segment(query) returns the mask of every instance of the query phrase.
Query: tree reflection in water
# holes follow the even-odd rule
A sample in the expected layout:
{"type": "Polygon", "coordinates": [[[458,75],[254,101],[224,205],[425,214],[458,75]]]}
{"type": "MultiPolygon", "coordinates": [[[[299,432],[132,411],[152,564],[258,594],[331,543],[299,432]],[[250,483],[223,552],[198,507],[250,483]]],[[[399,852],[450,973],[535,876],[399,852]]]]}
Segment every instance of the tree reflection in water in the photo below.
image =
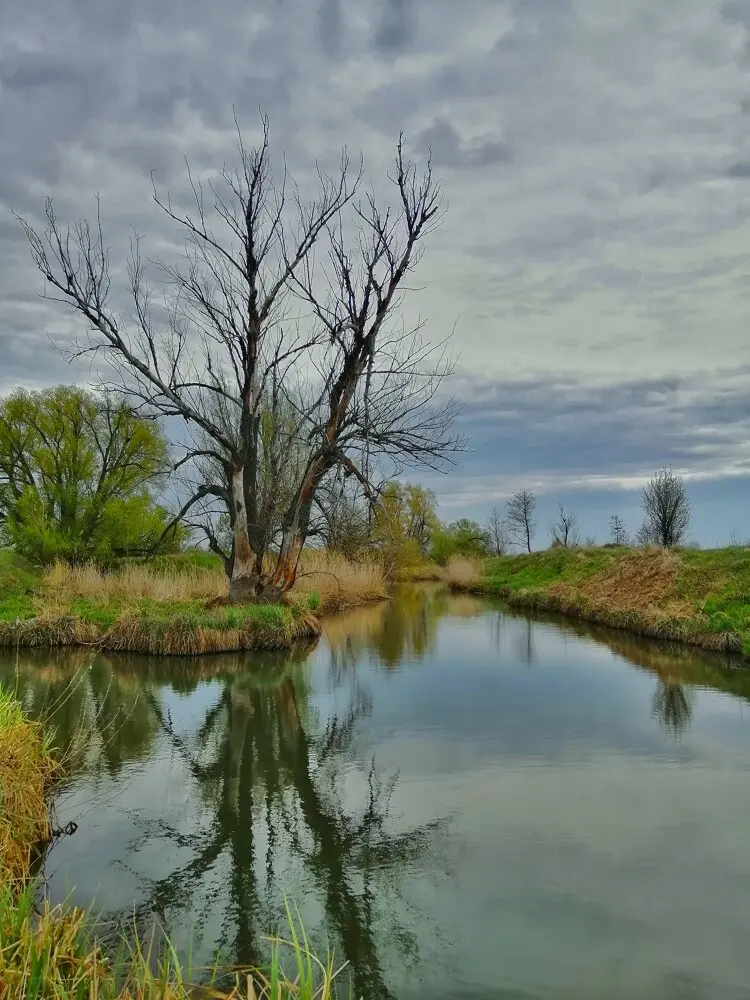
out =
{"type": "MultiPolygon", "coordinates": [[[[245,673],[224,684],[218,699],[207,711],[197,736],[191,742],[177,732],[152,693],[148,695],[154,712],[188,768],[209,816],[199,832],[188,835],[159,822],[159,835],[172,839],[176,846],[190,848],[193,856],[186,864],[154,882],[139,916],[155,911],[168,927],[176,912],[190,910],[198,894],[206,890],[205,879],[215,877],[220,858],[229,867],[227,913],[218,947],[242,965],[260,961],[262,935],[283,921],[282,900],[276,869],[283,852],[289,851],[304,867],[303,882],[311,880],[324,904],[327,919],[350,966],[356,994],[388,996],[376,940],[388,940],[398,943],[405,959],[414,959],[415,940],[407,925],[396,917],[392,900],[404,869],[427,857],[442,824],[438,822],[400,833],[388,831],[389,803],[396,779],[386,781],[378,774],[374,761],[359,767],[367,795],[360,811],[348,806],[343,780],[352,785],[352,768],[359,766],[353,748],[355,726],[365,707],[356,700],[343,718],[335,716],[319,726],[309,706],[305,675],[296,662],[265,656],[261,671],[255,656],[253,674],[245,673]],[[380,924],[388,920],[387,934],[380,924]]],[[[294,885],[284,887],[294,896],[294,885]]]]}
{"type": "Polygon", "coordinates": [[[657,686],[653,699],[653,714],[667,734],[677,738],[690,726],[692,718],[692,705],[688,691],[685,687],[671,679],[660,677],[657,682],[657,686]]]}
{"type": "Polygon", "coordinates": [[[126,762],[142,758],[150,752],[159,729],[159,721],[143,694],[143,682],[139,676],[123,671],[121,662],[87,649],[13,649],[11,656],[0,656],[0,684],[17,692],[27,714],[31,717],[45,722],[57,755],[65,761],[65,774],[71,778],[83,767],[89,774],[104,773],[115,776],[126,762]]]}

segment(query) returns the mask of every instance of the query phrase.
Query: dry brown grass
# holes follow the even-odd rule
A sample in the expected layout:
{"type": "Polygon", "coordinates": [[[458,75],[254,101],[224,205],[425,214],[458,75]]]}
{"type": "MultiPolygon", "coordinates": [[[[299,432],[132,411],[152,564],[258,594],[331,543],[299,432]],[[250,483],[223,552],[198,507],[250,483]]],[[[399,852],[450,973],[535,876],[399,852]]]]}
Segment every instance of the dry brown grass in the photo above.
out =
{"type": "Polygon", "coordinates": [[[451,559],[446,567],[445,578],[450,586],[460,590],[469,590],[479,585],[482,579],[482,568],[480,564],[464,557],[456,556],[451,559]]]}
{"type": "Polygon", "coordinates": [[[132,564],[112,572],[105,572],[93,564],[73,566],[63,563],[57,563],[43,574],[40,599],[46,604],[65,605],[76,599],[87,599],[104,606],[125,601],[151,600],[161,602],[212,601],[227,594],[227,577],[221,568],[182,567],[171,569],[155,568],[146,564],[132,564]]]}
{"type": "Polygon", "coordinates": [[[445,580],[445,569],[434,562],[425,561],[425,562],[413,565],[409,565],[397,568],[394,574],[395,580],[400,583],[435,582],[441,582],[445,580]]]}
{"type": "Polygon", "coordinates": [[[345,557],[323,550],[309,549],[303,552],[296,583],[291,593],[292,600],[307,602],[313,594],[318,596],[320,612],[329,613],[369,602],[382,600],[388,597],[385,575],[382,564],[375,559],[366,559],[356,562],[349,561],[345,557]]]}
{"type": "Polygon", "coordinates": [[[85,621],[67,613],[56,614],[52,612],[46,612],[33,619],[22,619],[11,621],[0,621],[0,646],[43,647],[89,645],[97,642],[101,636],[101,629],[94,623],[85,621]]]}
{"type": "Polygon", "coordinates": [[[613,563],[576,588],[585,597],[621,610],[635,610],[650,606],[663,607],[677,601],[676,583],[679,566],[679,557],[673,552],[663,549],[654,549],[627,556],[613,563]]]}
{"type": "MultiPolygon", "coordinates": [[[[86,599],[103,606],[147,600],[174,603],[197,601],[208,603],[225,597],[228,589],[226,576],[221,568],[179,567],[172,569],[156,568],[143,564],[136,564],[108,573],[91,564],[75,567],[58,562],[44,573],[38,600],[40,609],[63,609],[75,600],[86,599]]],[[[310,595],[317,594],[321,610],[328,612],[375,600],[382,600],[388,596],[382,564],[370,558],[353,563],[342,556],[323,550],[308,549],[302,553],[297,581],[292,592],[292,599],[306,601],[310,595]]]]}
{"type": "Polygon", "coordinates": [[[193,622],[189,616],[175,615],[169,619],[150,619],[135,612],[124,612],[110,627],[102,638],[101,647],[112,651],[184,656],[250,650],[277,650],[289,648],[299,639],[315,637],[321,633],[320,625],[316,617],[303,609],[293,615],[286,609],[284,617],[272,620],[252,619],[232,627],[218,628],[193,622]]]}
{"type": "Polygon", "coordinates": [[[40,726],[24,718],[20,706],[8,692],[0,690],[0,876],[14,883],[23,881],[30,872],[33,847],[49,838],[49,826],[46,796],[58,769],[46,748],[40,726]]]}

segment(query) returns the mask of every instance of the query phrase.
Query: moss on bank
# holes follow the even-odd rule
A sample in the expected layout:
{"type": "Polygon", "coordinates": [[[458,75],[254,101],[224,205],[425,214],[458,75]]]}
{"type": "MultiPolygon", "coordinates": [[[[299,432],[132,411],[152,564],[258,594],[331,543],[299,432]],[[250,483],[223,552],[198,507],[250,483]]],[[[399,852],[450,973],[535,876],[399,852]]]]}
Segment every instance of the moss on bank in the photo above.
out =
{"type": "Polygon", "coordinates": [[[449,579],[454,588],[500,596],[511,605],[542,611],[560,613],[643,635],[693,644],[704,648],[750,654],[750,549],[737,547],[711,550],[690,550],[634,549],[621,547],[561,549],[487,560],[475,574],[456,573],[449,579]]]}

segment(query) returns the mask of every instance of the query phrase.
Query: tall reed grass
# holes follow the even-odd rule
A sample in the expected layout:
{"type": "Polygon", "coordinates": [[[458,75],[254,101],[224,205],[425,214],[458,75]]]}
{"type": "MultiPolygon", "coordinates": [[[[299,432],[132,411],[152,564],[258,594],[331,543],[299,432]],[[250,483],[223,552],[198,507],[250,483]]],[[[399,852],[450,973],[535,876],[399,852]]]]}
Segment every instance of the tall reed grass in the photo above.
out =
{"type": "Polygon", "coordinates": [[[479,585],[482,579],[482,568],[480,564],[473,560],[458,556],[454,556],[449,561],[445,570],[445,579],[450,586],[458,590],[469,590],[479,585]]]}
{"type": "Polygon", "coordinates": [[[10,884],[15,884],[26,877],[31,868],[33,846],[49,838],[49,826],[46,795],[58,769],[50,754],[41,726],[24,718],[20,705],[10,693],[0,688],[0,871],[10,884]]]}
{"type": "Polygon", "coordinates": [[[319,611],[329,613],[369,602],[382,600],[388,597],[387,583],[382,563],[373,558],[364,558],[360,561],[351,561],[340,555],[324,550],[307,549],[302,554],[297,579],[291,594],[293,600],[309,601],[315,595],[319,611]]]}
{"type": "Polygon", "coordinates": [[[182,960],[167,936],[157,929],[144,938],[135,930],[121,936],[114,949],[104,949],[97,935],[97,928],[86,911],[68,904],[51,906],[45,901],[37,906],[35,886],[30,882],[17,894],[0,881],[0,1000],[209,1000],[340,1000],[342,993],[336,986],[344,981],[345,966],[337,966],[332,950],[322,958],[315,955],[299,918],[293,916],[287,907],[289,935],[269,937],[270,959],[265,969],[226,969],[217,964],[209,968],[195,966],[182,960]]]}
{"type": "Polygon", "coordinates": [[[178,566],[169,569],[160,564],[158,568],[146,563],[127,564],[115,571],[107,572],[92,563],[76,566],[57,562],[42,575],[39,599],[45,608],[56,605],[65,606],[76,600],[87,600],[103,605],[149,601],[177,603],[193,601],[212,601],[227,594],[227,578],[221,567],[178,566]]]}
{"type": "MultiPolygon", "coordinates": [[[[126,565],[109,573],[90,563],[79,567],[58,562],[43,574],[37,600],[40,612],[61,611],[75,602],[88,601],[102,607],[119,606],[147,601],[173,604],[193,602],[209,603],[225,598],[228,590],[227,576],[219,566],[185,566],[176,561],[173,566],[161,559],[157,564],[139,563],[126,565]]],[[[320,610],[325,612],[387,597],[388,593],[382,564],[373,558],[353,562],[340,555],[324,550],[307,549],[302,553],[296,584],[291,593],[291,600],[304,604],[314,594],[320,610]]]]}

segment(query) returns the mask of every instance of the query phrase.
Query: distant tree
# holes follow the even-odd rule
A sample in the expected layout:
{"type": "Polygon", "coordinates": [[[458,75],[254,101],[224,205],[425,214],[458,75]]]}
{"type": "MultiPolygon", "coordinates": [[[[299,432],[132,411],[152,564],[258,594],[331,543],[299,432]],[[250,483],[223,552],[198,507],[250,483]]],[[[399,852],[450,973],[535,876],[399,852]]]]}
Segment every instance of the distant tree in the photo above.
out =
{"type": "Polygon", "coordinates": [[[577,528],[577,516],[566,510],[561,502],[558,506],[558,518],[550,525],[550,532],[553,546],[568,548],[569,547],[574,547],[580,544],[580,535],[577,528]]]}
{"type": "Polygon", "coordinates": [[[461,519],[453,523],[439,528],[433,536],[431,555],[434,561],[441,565],[445,565],[453,556],[463,556],[477,559],[486,557],[491,551],[491,544],[487,531],[475,521],[467,519],[461,519]]]}
{"type": "Polygon", "coordinates": [[[438,529],[439,523],[436,511],[437,502],[433,492],[417,485],[390,482],[383,488],[374,509],[372,532],[372,541],[392,560],[399,564],[413,564],[428,554],[434,532],[438,529]]]}
{"type": "Polygon", "coordinates": [[[629,540],[627,529],[621,517],[617,514],[613,514],[609,520],[609,524],[612,540],[615,545],[627,545],[629,540]]]}
{"type": "Polygon", "coordinates": [[[507,504],[506,520],[510,535],[516,543],[526,548],[529,553],[532,551],[531,544],[536,528],[534,517],[536,508],[536,498],[533,492],[527,489],[522,489],[513,494],[507,504]]]}
{"type": "Polygon", "coordinates": [[[657,544],[650,525],[644,522],[637,531],[635,535],[635,544],[642,548],[647,546],[657,544]]]}
{"type": "Polygon", "coordinates": [[[138,417],[126,404],[111,397],[95,395],[75,387],[60,387],[38,392],[17,391],[0,403],[0,529],[4,541],[34,561],[48,562],[57,558],[77,562],[90,559],[103,560],[128,554],[141,554],[175,547],[180,528],[163,535],[169,519],[153,498],[149,488],[168,469],[168,447],[158,423],[138,417]]]}
{"type": "Polygon", "coordinates": [[[490,554],[497,557],[505,554],[508,550],[510,542],[508,529],[508,525],[496,507],[493,507],[489,517],[486,532],[490,554]]]}
{"type": "Polygon", "coordinates": [[[692,505],[688,497],[682,477],[674,473],[670,467],[664,467],[654,474],[643,489],[642,504],[644,515],[644,528],[651,541],[664,547],[673,547],[685,539],[690,525],[692,505]]]}

